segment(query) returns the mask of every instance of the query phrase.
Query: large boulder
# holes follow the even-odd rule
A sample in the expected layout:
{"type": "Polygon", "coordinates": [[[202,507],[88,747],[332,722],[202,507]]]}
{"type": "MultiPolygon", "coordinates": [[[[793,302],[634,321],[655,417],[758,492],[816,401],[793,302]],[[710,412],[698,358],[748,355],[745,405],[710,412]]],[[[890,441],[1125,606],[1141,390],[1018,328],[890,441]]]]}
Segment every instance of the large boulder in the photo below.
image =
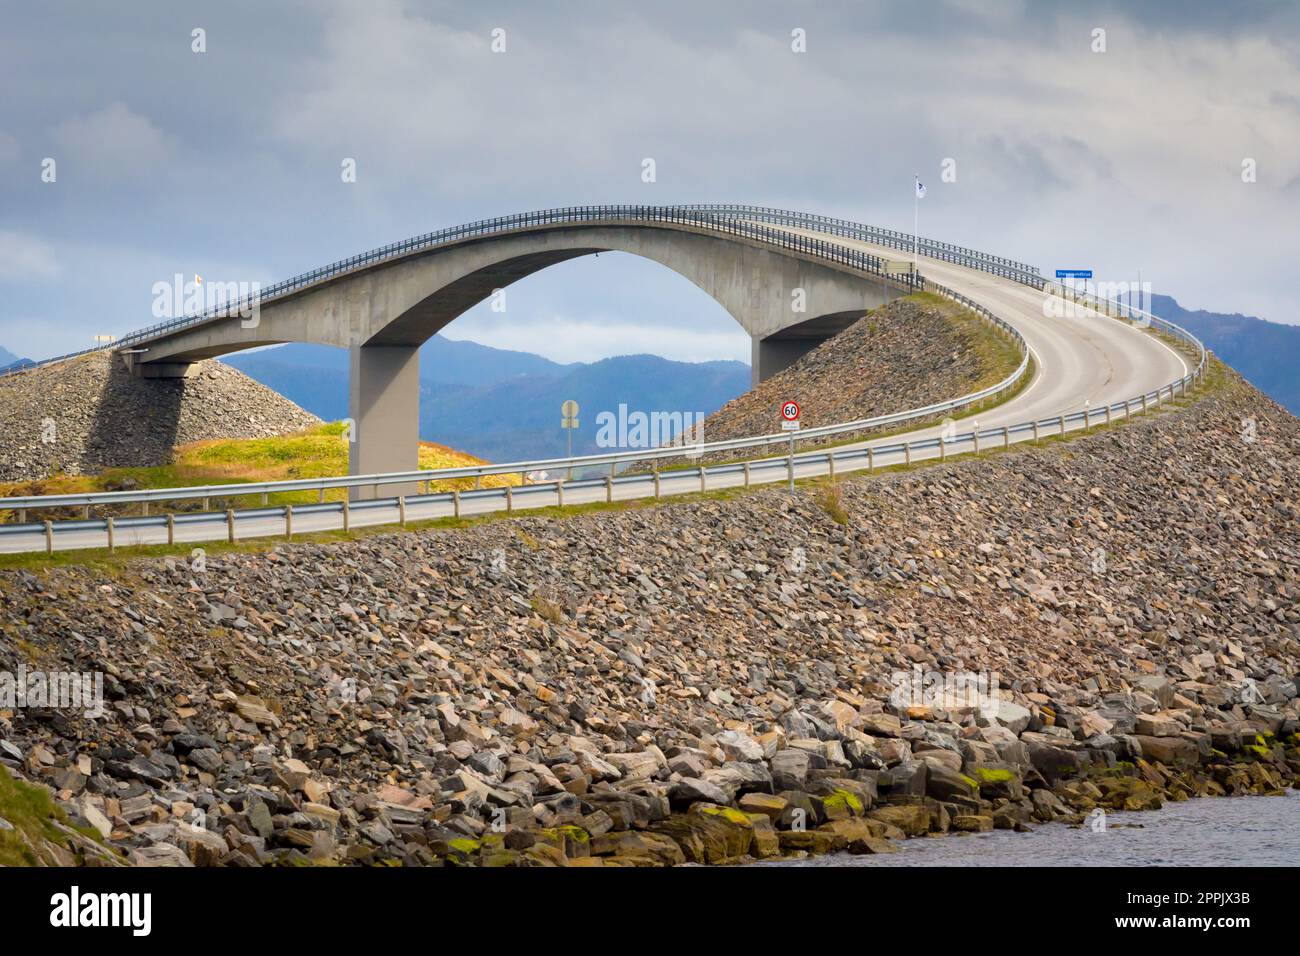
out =
{"type": "Polygon", "coordinates": [[[968,776],[976,781],[982,798],[990,800],[1004,798],[1018,802],[1023,796],[1023,786],[1021,778],[1016,768],[1003,764],[985,764],[968,768],[968,776]]]}
{"type": "Polygon", "coordinates": [[[777,752],[769,762],[774,790],[800,790],[805,786],[812,763],[812,758],[807,751],[795,749],[786,749],[777,752]]]}
{"type": "Polygon", "coordinates": [[[616,856],[633,860],[645,859],[655,864],[671,866],[685,862],[686,858],[681,848],[675,840],[663,833],[619,831],[592,838],[589,854],[596,857],[616,856]]]}
{"type": "Polygon", "coordinates": [[[728,762],[724,766],[707,769],[701,779],[720,788],[728,795],[728,804],[746,793],[757,792],[769,793],[773,792],[773,777],[766,764],[745,762],[728,762]]]}
{"type": "Polygon", "coordinates": [[[674,815],[653,825],[650,831],[669,837],[677,843],[687,861],[698,863],[718,863],[733,862],[748,853],[753,837],[753,823],[745,813],[729,807],[697,805],[688,813],[674,815]]]}
{"type": "Polygon", "coordinates": [[[741,797],[738,803],[739,808],[752,817],[756,814],[762,814],[775,821],[781,818],[789,803],[783,796],[768,794],[752,793],[741,797]]]}
{"type": "Polygon", "coordinates": [[[1136,717],[1136,733],[1143,736],[1164,737],[1176,737],[1183,731],[1184,725],[1171,714],[1163,711],[1152,714],[1141,714],[1136,717]]]}
{"type": "Polygon", "coordinates": [[[1032,712],[1027,708],[1004,698],[998,698],[996,702],[996,708],[989,718],[981,718],[1005,728],[1015,734],[1020,734],[1029,727],[1032,717],[1032,712]]]}
{"type": "Polygon", "coordinates": [[[715,739],[718,745],[725,753],[729,761],[735,761],[756,762],[764,759],[764,751],[762,745],[748,734],[735,730],[728,730],[716,735],[715,739]]]}
{"type": "Polygon", "coordinates": [[[926,793],[929,765],[920,760],[906,762],[881,772],[877,779],[878,787],[888,793],[891,797],[902,796],[922,796],[926,793]]]}
{"type": "Polygon", "coordinates": [[[976,780],[946,766],[931,764],[929,769],[926,793],[935,799],[944,802],[969,803],[973,801],[978,803],[979,785],[976,780]]]}
{"type": "Polygon", "coordinates": [[[686,778],[673,785],[669,792],[670,805],[675,810],[685,810],[698,801],[719,805],[723,805],[729,802],[730,798],[719,786],[702,779],[686,778]]]}
{"type": "Polygon", "coordinates": [[[1021,740],[1026,745],[1032,766],[1050,783],[1077,775],[1085,765],[1085,761],[1077,750],[1072,747],[1073,741],[1067,742],[1062,738],[1036,733],[1024,733],[1021,740]]]}
{"type": "Polygon", "coordinates": [[[628,753],[612,753],[604,755],[604,760],[618,769],[624,779],[647,779],[653,777],[661,768],[658,755],[649,751],[628,753]]]}
{"type": "Polygon", "coordinates": [[[1169,767],[1190,767],[1199,764],[1199,750],[1195,743],[1183,737],[1134,735],[1134,739],[1141,748],[1142,756],[1147,760],[1157,762],[1169,767]]]}
{"type": "Polygon", "coordinates": [[[896,827],[909,836],[922,836],[930,831],[931,815],[925,804],[895,805],[876,808],[868,812],[867,818],[896,827]]]}

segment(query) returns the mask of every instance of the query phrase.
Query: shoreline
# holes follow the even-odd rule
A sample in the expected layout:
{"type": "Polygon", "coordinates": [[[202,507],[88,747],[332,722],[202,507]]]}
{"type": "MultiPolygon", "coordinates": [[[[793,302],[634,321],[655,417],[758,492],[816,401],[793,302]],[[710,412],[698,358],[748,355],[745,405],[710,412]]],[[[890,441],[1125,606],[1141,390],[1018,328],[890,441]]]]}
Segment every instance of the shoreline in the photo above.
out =
{"type": "Polygon", "coordinates": [[[1196,824],[1213,826],[1227,824],[1234,841],[1251,833],[1252,825],[1233,812],[1242,803],[1254,807],[1248,821],[1279,816],[1269,804],[1276,800],[1288,806],[1285,822],[1294,826],[1300,835],[1300,789],[1289,789],[1281,793],[1228,795],[1221,797],[1195,797],[1179,802],[1168,802],[1158,810],[1108,812],[1104,832],[1091,833],[1087,823],[1054,822],[1032,826],[1024,835],[1008,836],[1013,831],[995,831],[984,834],[933,834],[897,843],[897,853],[877,862],[842,851],[822,856],[755,861],[748,866],[885,866],[889,867],[1040,866],[1046,867],[1105,866],[1122,867],[1139,865],[1288,867],[1293,865],[1293,856],[1257,863],[1238,845],[1215,847],[1213,834],[1208,840],[1219,855],[1205,860],[1206,844],[1202,838],[1195,847],[1202,857],[1185,863],[1126,858],[1123,853],[1142,855],[1144,838],[1149,834],[1164,839],[1154,853],[1168,853],[1183,849],[1171,831],[1192,825],[1188,818],[1194,813],[1196,824]],[[981,837],[959,852],[953,847],[964,842],[931,839],[947,835],[981,837]],[[1082,849],[1080,855],[1052,855],[1082,849]],[[1115,851],[1120,858],[1107,859],[1107,851],[1115,851]],[[1035,845],[1034,837],[1044,837],[1040,845],[1035,845]],[[1222,810],[1200,808],[1224,805],[1222,810]],[[1106,841],[1094,844],[1086,842],[1096,839],[1106,841]]]}
{"type": "MultiPolygon", "coordinates": [[[[1173,768],[1138,758],[1062,776],[1052,785],[1029,786],[1046,782],[1034,769],[1022,775],[1005,767],[976,767],[971,793],[945,792],[954,778],[941,772],[935,775],[936,787],[946,798],[891,792],[880,802],[862,800],[870,778],[822,778],[821,794],[788,791],[779,796],[751,791],[727,805],[699,801],[639,831],[612,832],[593,837],[574,825],[539,834],[538,842],[520,851],[520,837],[485,835],[481,840],[449,843],[442,861],[451,865],[578,865],[737,865],[795,863],[845,853],[852,855],[896,852],[910,840],[1008,830],[1032,834],[1039,824],[1058,823],[1073,827],[1088,826],[1096,809],[1134,813],[1159,810],[1171,803],[1220,796],[1285,796],[1289,790],[1300,791],[1300,741],[1293,740],[1288,748],[1274,747],[1268,760],[1257,759],[1254,750],[1235,760],[1221,758],[1173,768]],[[794,825],[790,810],[803,807],[817,824],[800,829],[794,825]],[[680,851],[679,855],[657,838],[669,835],[680,851]],[[563,861],[550,849],[563,851],[563,861]]],[[[1265,747],[1272,735],[1264,733],[1245,747],[1265,747]]]]}
{"type": "MultiPolygon", "coordinates": [[[[1096,826],[1099,813],[1150,811],[1197,797],[1282,795],[1300,788],[1300,735],[1289,725],[1285,739],[1246,720],[1165,737],[1123,734],[1085,742],[1038,730],[1011,731],[1005,723],[1021,720],[1020,707],[1003,701],[998,716],[944,740],[954,725],[932,719],[907,721],[882,712],[871,717],[879,741],[927,740],[933,745],[887,767],[831,767],[824,755],[854,754],[862,764],[879,759],[860,745],[850,726],[864,716],[841,708],[837,739],[791,738],[792,745],[766,755],[761,741],[735,730],[715,735],[728,759],[694,777],[680,777],[690,752],[583,755],[582,764],[624,776],[621,789],[605,783],[580,794],[561,788],[530,809],[491,809],[491,789],[466,774],[450,782],[463,812],[439,821],[430,801],[391,785],[345,809],[355,826],[351,841],[333,839],[349,826],[322,784],[288,763],[276,771],[293,788],[285,806],[270,792],[231,799],[239,816],[221,833],[186,820],[191,803],[172,808],[168,818],[123,828],[124,802],[97,807],[94,800],[53,791],[48,815],[55,831],[38,837],[30,850],[37,865],[252,865],[649,866],[795,863],[836,854],[891,854],[913,839],[1008,830],[1029,833],[1045,823],[1096,826]],[[397,837],[417,849],[401,860],[383,852],[397,837]],[[655,781],[656,773],[674,766],[674,781],[655,781]],[[469,820],[488,818],[476,836],[469,820]],[[1160,750],[1169,764],[1148,757],[1160,750]]],[[[0,765],[18,771],[14,745],[8,742],[0,765]]],[[[133,809],[155,807],[166,798],[146,793],[133,809]]],[[[786,724],[818,719],[794,710],[786,724]]],[[[185,734],[192,755],[204,741],[185,734]]],[[[44,790],[24,780],[17,789],[44,790]]]]}

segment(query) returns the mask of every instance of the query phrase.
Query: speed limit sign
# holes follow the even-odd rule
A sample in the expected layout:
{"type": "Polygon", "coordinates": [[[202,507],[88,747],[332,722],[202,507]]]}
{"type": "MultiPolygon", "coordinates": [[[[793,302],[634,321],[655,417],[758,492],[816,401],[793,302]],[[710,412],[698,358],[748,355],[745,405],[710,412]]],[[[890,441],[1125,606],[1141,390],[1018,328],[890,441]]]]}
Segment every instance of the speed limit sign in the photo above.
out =
{"type": "Polygon", "coordinates": [[[790,494],[794,495],[795,485],[795,433],[800,430],[800,405],[794,401],[784,401],[781,406],[781,430],[789,434],[789,456],[787,460],[788,484],[790,494]]]}
{"type": "Polygon", "coordinates": [[[799,415],[800,417],[800,408],[797,402],[791,401],[786,401],[781,405],[782,430],[789,431],[794,431],[800,429],[799,415]]]}

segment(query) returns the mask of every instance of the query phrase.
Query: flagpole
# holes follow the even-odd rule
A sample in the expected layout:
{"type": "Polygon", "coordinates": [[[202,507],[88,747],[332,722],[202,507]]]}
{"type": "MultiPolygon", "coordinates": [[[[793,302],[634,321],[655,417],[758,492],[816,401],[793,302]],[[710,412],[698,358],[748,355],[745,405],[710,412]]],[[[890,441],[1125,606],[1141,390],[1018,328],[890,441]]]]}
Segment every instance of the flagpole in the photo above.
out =
{"type": "Polygon", "coordinates": [[[918,252],[919,240],[919,175],[914,175],[914,275],[919,266],[919,256],[918,252]]]}

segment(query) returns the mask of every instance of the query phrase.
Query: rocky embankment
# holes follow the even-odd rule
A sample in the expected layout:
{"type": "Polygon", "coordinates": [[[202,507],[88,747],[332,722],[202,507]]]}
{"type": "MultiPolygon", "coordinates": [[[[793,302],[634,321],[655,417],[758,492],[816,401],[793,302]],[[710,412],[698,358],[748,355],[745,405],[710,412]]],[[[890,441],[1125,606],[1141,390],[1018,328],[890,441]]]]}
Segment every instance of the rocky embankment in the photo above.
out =
{"type": "Polygon", "coordinates": [[[931,404],[966,394],[1013,371],[1018,359],[1007,355],[1008,368],[994,368],[993,333],[973,315],[935,297],[935,301],[897,300],[880,307],[705,419],[704,440],[715,441],[777,432],[780,405],[789,399],[800,402],[802,426],[809,428],[867,418],[931,404]]]}
{"type": "Polygon", "coordinates": [[[194,374],[184,379],[144,379],[133,377],[111,353],[102,352],[0,378],[0,481],[41,479],[55,473],[94,474],[108,467],[168,464],[175,445],[218,438],[253,438],[284,434],[319,424],[319,419],[240,372],[215,360],[197,363],[194,374]]]}
{"type": "Polygon", "coordinates": [[[103,671],[107,705],[98,719],[65,709],[0,707],[0,763],[51,788],[74,825],[94,828],[131,863],[256,865],[278,862],[521,865],[652,865],[730,862],[827,851],[888,852],[901,837],[1079,820],[1097,808],[1143,809],[1197,794],[1274,793],[1297,782],[1300,654],[1300,422],[1235,379],[1193,405],[1068,441],[800,490],[793,498],[776,489],[566,518],[500,520],[464,529],[384,534],[359,540],[134,563],[110,577],[79,568],[0,572],[0,669],[103,671]],[[968,676],[989,680],[971,697],[924,693],[968,676]]]}

